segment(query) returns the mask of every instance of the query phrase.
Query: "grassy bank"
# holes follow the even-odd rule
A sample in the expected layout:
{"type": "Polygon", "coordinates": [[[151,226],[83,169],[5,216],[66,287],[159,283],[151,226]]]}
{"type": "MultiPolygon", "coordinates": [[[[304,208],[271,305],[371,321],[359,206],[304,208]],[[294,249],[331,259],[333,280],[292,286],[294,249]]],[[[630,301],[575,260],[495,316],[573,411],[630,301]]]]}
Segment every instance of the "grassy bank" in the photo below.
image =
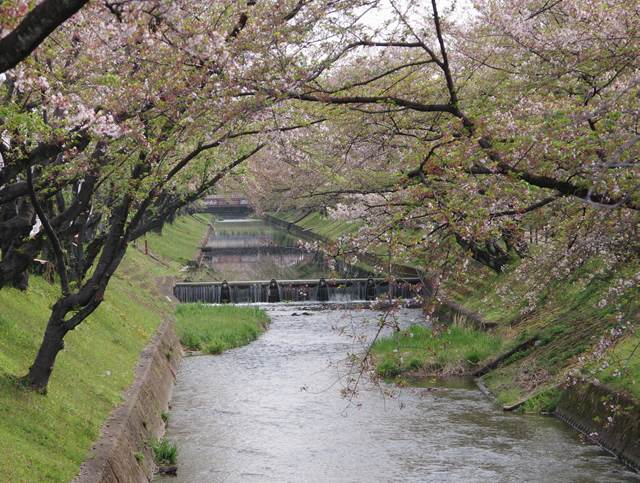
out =
{"type": "Polygon", "coordinates": [[[76,475],[109,412],[122,401],[122,393],[130,385],[139,354],[163,319],[172,316],[174,309],[164,296],[160,296],[154,283],[154,277],[174,275],[183,262],[193,256],[207,226],[190,219],[183,219],[165,229],[165,236],[153,235],[149,236],[151,249],[163,258],[162,264],[131,247],[109,286],[104,301],[93,315],[65,338],[65,348],[58,357],[46,397],[20,389],[15,384],[15,378],[25,374],[38,348],[51,307],[59,292],[58,286],[49,284],[40,277],[32,275],[29,289],[25,292],[6,288],[0,290],[0,451],[3,456],[0,462],[1,481],[14,482],[69,481],[76,475]]]}
{"type": "MultiPolygon", "coordinates": [[[[516,264],[500,274],[479,266],[454,277],[441,289],[441,294],[496,326],[489,335],[500,343],[486,345],[485,350],[477,351],[470,341],[477,337],[482,345],[483,336],[472,328],[468,338],[456,333],[444,332],[436,337],[429,333],[400,334],[391,339],[380,341],[374,349],[378,372],[386,376],[414,371],[426,373],[471,372],[527,340],[535,339],[535,344],[514,354],[483,378],[485,383],[501,404],[510,405],[532,397],[524,407],[533,411],[548,407],[557,397],[557,386],[565,381],[570,373],[584,379],[602,382],[614,390],[626,392],[640,402],[640,261],[631,262],[608,269],[595,257],[576,268],[563,278],[549,279],[545,273],[536,273],[536,266],[523,275],[516,264]]],[[[358,226],[344,221],[331,221],[315,212],[301,219],[299,214],[288,213],[277,216],[331,240],[355,231],[358,226]]],[[[422,266],[422,263],[408,261],[409,265],[422,266]]]]}
{"type": "Polygon", "coordinates": [[[468,306],[490,320],[499,324],[496,333],[506,341],[515,343],[536,337],[535,345],[512,356],[484,378],[487,386],[497,397],[499,402],[508,405],[534,396],[533,401],[546,398],[545,389],[552,395],[556,392],[555,387],[564,382],[570,373],[579,378],[604,382],[613,389],[625,392],[640,401],[640,351],[633,351],[640,341],[638,330],[640,318],[640,290],[637,285],[620,289],[620,280],[632,280],[640,267],[636,264],[628,264],[609,271],[603,271],[597,261],[592,261],[567,278],[551,282],[538,292],[533,310],[525,310],[529,303],[525,295],[531,284],[518,279],[516,272],[509,272],[480,284],[476,291],[466,299],[468,306]],[[499,293],[511,295],[500,298],[499,293]]]}
{"type": "Polygon", "coordinates": [[[290,212],[286,213],[279,213],[274,217],[293,223],[300,228],[311,231],[318,236],[329,241],[335,241],[339,238],[356,232],[360,226],[360,224],[343,220],[333,220],[326,217],[317,212],[311,213],[301,218],[301,213],[290,212]]]}
{"type": "MultiPolygon", "coordinates": [[[[294,212],[271,214],[272,218],[291,223],[298,228],[305,231],[315,239],[330,245],[344,238],[355,235],[362,226],[361,222],[331,219],[317,212],[313,212],[306,215],[294,212]]],[[[364,273],[377,273],[381,271],[381,266],[387,266],[389,260],[387,251],[382,246],[365,252],[354,264],[352,260],[346,261],[352,266],[360,270],[364,273]]],[[[415,276],[414,269],[420,265],[411,261],[402,260],[402,264],[395,267],[399,274],[408,271],[410,276],[415,276]],[[402,268],[408,266],[408,270],[402,268]]],[[[392,260],[394,264],[398,260],[392,260]]]]}
{"type": "MultiPolygon", "coordinates": [[[[197,215],[179,217],[171,224],[164,227],[162,234],[150,233],[146,236],[148,249],[151,254],[160,260],[156,265],[154,272],[161,276],[167,273],[173,275],[178,275],[181,269],[193,259],[212,219],[210,215],[204,214],[195,214],[197,215]]],[[[144,240],[140,239],[136,244],[139,251],[143,250],[144,240]]]]}
{"type": "MultiPolygon", "coordinates": [[[[44,396],[17,388],[13,379],[26,373],[40,343],[51,304],[59,289],[38,277],[32,278],[29,290],[25,293],[12,289],[0,289],[0,419],[0,450],[3,454],[0,470],[4,482],[68,481],[74,477],[111,409],[122,401],[121,395],[132,381],[133,373],[139,354],[163,318],[170,315],[172,307],[148,288],[119,273],[110,284],[103,303],[91,317],[65,338],[65,350],[60,353],[50,382],[48,394],[44,396]]],[[[131,252],[122,264],[128,274],[143,276],[146,262],[140,253],[131,252]]]]}
{"type": "Polygon", "coordinates": [[[417,325],[399,332],[390,337],[378,340],[372,347],[372,353],[376,362],[376,370],[379,375],[386,378],[398,376],[403,374],[446,377],[466,374],[472,368],[481,361],[500,350],[503,344],[502,340],[497,336],[471,328],[459,326],[450,327],[439,333],[435,333],[432,329],[417,325]]]}
{"type": "Polygon", "coordinates": [[[256,308],[227,306],[210,306],[203,304],[182,304],[177,307],[176,314],[176,323],[177,331],[183,345],[191,350],[201,351],[212,354],[217,354],[229,349],[244,345],[254,340],[266,329],[269,319],[264,311],[256,308]]]}
{"type": "Polygon", "coordinates": [[[528,400],[522,407],[526,412],[550,411],[559,395],[558,388],[569,376],[604,383],[614,390],[624,392],[640,401],[640,291],[636,279],[640,264],[628,264],[606,271],[596,260],[592,260],[566,278],[544,283],[542,289],[533,290],[534,276],[522,277],[514,267],[499,275],[479,269],[464,280],[449,285],[444,290],[452,299],[497,327],[488,332],[453,327],[436,335],[425,329],[415,329],[378,342],[374,348],[378,373],[387,376],[413,371],[439,375],[470,373],[525,341],[534,340],[527,348],[517,351],[483,377],[483,382],[495,396],[499,404],[508,406],[528,400]]]}

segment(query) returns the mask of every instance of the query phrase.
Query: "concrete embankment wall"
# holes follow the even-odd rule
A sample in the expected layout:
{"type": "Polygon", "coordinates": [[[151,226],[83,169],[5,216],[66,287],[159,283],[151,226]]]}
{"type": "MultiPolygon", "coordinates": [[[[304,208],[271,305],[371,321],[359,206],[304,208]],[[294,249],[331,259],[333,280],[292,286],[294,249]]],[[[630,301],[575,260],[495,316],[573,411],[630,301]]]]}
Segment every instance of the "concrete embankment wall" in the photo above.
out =
{"type": "Polygon", "coordinates": [[[167,411],[175,380],[176,371],[182,357],[181,345],[170,321],[164,321],[142,353],[135,371],[135,380],[125,394],[125,402],[113,410],[103,427],[100,437],[92,449],[88,460],[82,464],[79,475],[73,481],[77,483],[105,483],[148,482],[155,471],[153,453],[149,443],[164,433],[163,411],[167,411]]]}
{"type": "MultiPolygon", "coordinates": [[[[317,241],[329,244],[332,243],[329,239],[310,230],[301,227],[294,223],[283,220],[271,215],[266,214],[262,216],[266,222],[283,229],[304,240],[311,241],[317,241]]],[[[421,275],[416,268],[403,265],[392,264],[391,269],[397,275],[408,277],[417,277],[421,275]]],[[[357,256],[365,263],[375,266],[387,266],[387,262],[372,254],[362,253],[357,256]]],[[[362,276],[368,276],[363,271],[362,276]]]]}
{"type": "Polygon", "coordinates": [[[475,313],[456,303],[451,301],[442,301],[437,304],[433,315],[442,322],[449,324],[453,323],[456,317],[460,317],[465,319],[477,328],[482,330],[495,328],[497,324],[493,322],[485,321],[479,314],[475,313]]]}
{"type": "Polygon", "coordinates": [[[195,256],[196,265],[199,267],[202,265],[205,252],[205,248],[213,231],[213,224],[209,223],[206,230],[204,235],[201,241],[195,256]]]}
{"type": "Polygon", "coordinates": [[[604,386],[591,383],[579,383],[564,390],[556,410],[556,415],[576,429],[588,435],[602,446],[620,458],[624,463],[640,472],[640,405],[623,394],[616,393],[604,386]]]}

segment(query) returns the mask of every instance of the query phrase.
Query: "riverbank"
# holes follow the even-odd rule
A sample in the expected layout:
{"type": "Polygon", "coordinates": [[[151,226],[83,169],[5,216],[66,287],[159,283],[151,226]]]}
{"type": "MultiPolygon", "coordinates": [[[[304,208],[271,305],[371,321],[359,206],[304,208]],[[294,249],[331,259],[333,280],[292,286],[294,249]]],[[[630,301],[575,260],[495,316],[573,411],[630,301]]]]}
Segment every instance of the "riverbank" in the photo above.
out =
{"type": "Polygon", "coordinates": [[[473,328],[457,325],[437,333],[432,329],[419,325],[414,325],[409,328],[396,333],[389,337],[379,339],[373,344],[371,352],[374,358],[378,375],[385,378],[401,376],[416,377],[447,377],[468,375],[478,362],[486,359],[500,350],[503,346],[503,340],[495,335],[473,328]]]}
{"type": "Polygon", "coordinates": [[[245,345],[257,339],[267,328],[269,321],[266,312],[255,307],[213,306],[202,304],[180,304],[176,309],[176,329],[182,345],[190,351],[197,351],[209,354],[218,354],[230,349],[245,345]]]}
{"type": "Polygon", "coordinates": [[[320,239],[330,242],[335,242],[340,238],[355,233],[361,225],[357,223],[343,220],[332,220],[324,216],[317,212],[313,212],[305,214],[303,213],[288,212],[268,215],[272,218],[286,222],[315,235],[320,239]]]}
{"type": "MultiPolygon", "coordinates": [[[[571,371],[576,378],[597,380],[615,391],[625,392],[636,400],[640,399],[640,261],[607,269],[596,259],[592,259],[566,277],[554,280],[540,288],[536,280],[528,279],[513,266],[499,274],[477,265],[462,277],[454,277],[441,288],[434,312],[437,319],[447,325],[458,323],[473,329],[487,329],[502,342],[479,359],[466,357],[462,343],[460,359],[456,363],[468,373],[472,374],[515,348],[524,347],[495,365],[483,375],[486,384],[504,405],[512,405],[540,391],[543,387],[555,388],[571,371]]],[[[328,243],[356,232],[359,225],[340,220],[329,220],[318,213],[307,214],[283,213],[277,218],[328,243]]],[[[436,359],[444,355],[436,350],[430,357],[422,356],[425,366],[438,366],[436,359]]],[[[397,351],[408,342],[399,336],[393,349],[397,351]]],[[[450,344],[442,349],[451,350],[450,344]]]]}
{"type": "Polygon", "coordinates": [[[501,403],[508,406],[569,381],[595,382],[608,385],[613,391],[624,392],[635,400],[640,400],[640,351],[633,352],[640,342],[640,287],[635,279],[640,271],[640,263],[628,264],[605,271],[595,259],[565,279],[552,281],[539,291],[531,291],[531,280],[524,280],[514,268],[502,274],[491,274],[480,280],[473,280],[471,290],[468,286],[450,292],[457,301],[495,325],[494,333],[505,341],[505,350],[495,353],[487,360],[479,362],[479,367],[494,360],[509,349],[522,345],[520,349],[482,375],[485,383],[501,403]]]}
{"type": "Polygon", "coordinates": [[[165,296],[166,286],[153,284],[153,280],[169,280],[179,272],[186,260],[191,259],[206,227],[202,217],[182,217],[164,229],[164,235],[150,234],[147,238],[148,255],[144,254],[143,242],[130,249],[107,289],[104,302],[92,316],[65,339],[65,349],[59,356],[50,382],[48,394],[44,396],[20,389],[16,384],[16,378],[26,373],[39,345],[52,302],[56,299],[59,288],[32,274],[29,289],[24,292],[12,289],[0,289],[0,451],[3,455],[0,468],[3,481],[69,481],[76,475],[110,412],[123,402],[123,393],[130,386],[140,354],[162,321],[173,317],[173,306],[165,296]]]}
{"type": "Polygon", "coordinates": [[[403,378],[411,376],[447,377],[453,375],[475,376],[501,408],[529,413],[553,413],[616,454],[630,466],[640,468],[640,357],[640,335],[638,331],[640,308],[640,291],[635,280],[639,264],[629,264],[604,272],[596,260],[592,260],[581,269],[567,278],[549,283],[532,298],[530,281],[522,278],[514,268],[498,275],[486,271],[457,285],[450,284],[443,290],[466,312],[476,314],[491,328],[483,331],[476,322],[459,313],[434,320],[435,332],[417,326],[377,342],[372,351],[377,373],[384,377],[393,377],[404,383],[403,378]]]}
{"type": "MultiPolygon", "coordinates": [[[[379,341],[372,347],[375,369],[379,376],[404,382],[405,377],[446,377],[463,375],[479,377],[479,383],[503,409],[532,413],[557,413],[560,417],[618,455],[632,466],[640,467],[640,425],[628,423],[640,418],[640,261],[606,269],[597,259],[591,259],[565,277],[542,282],[535,273],[523,275],[515,264],[499,274],[477,265],[461,276],[455,276],[439,290],[438,301],[431,301],[436,331],[416,326],[379,341]],[[624,437],[616,439],[612,428],[625,428],[624,437]],[[597,392],[602,398],[591,397],[597,392]]],[[[294,226],[330,243],[355,231],[358,226],[344,221],[328,221],[316,212],[302,217],[291,214],[279,215],[294,226]]]]}
{"type": "MultiPolygon", "coordinates": [[[[340,220],[332,220],[316,212],[301,214],[293,212],[267,214],[263,215],[264,220],[268,223],[283,229],[304,240],[318,242],[328,248],[339,245],[342,239],[355,234],[361,225],[357,223],[340,220]]],[[[349,271],[355,270],[361,276],[367,276],[371,274],[384,272],[390,270],[395,276],[415,277],[420,276],[420,272],[415,266],[390,263],[384,253],[377,253],[361,253],[356,257],[338,257],[339,262],[343,264],[343,268],[349,267],[349,271]]]]}

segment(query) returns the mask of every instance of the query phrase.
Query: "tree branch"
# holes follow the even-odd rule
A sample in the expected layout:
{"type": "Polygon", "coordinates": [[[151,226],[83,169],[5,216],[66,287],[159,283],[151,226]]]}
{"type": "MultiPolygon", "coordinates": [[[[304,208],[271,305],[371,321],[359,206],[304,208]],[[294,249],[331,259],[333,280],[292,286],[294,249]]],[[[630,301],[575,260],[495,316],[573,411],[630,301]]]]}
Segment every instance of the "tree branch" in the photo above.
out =
{"type": "Polygon", "coordinates": [[[69,289],[68,277],[64,258],[64,254],[59,240],[47,217],[38,201],[33,185],[31,166],[27,170],[27,182],[29,190],[29,196],[36,212],[42,224],[53,249],[54,254],[56,261],[57,270],[60,277],[62,292],[64,296],[68,296],[70,292],[69,289]]]}
{"type": "Polygon", "coordinates": [[[562,194],[545,198],[527,207],[519,209],[506,210],[498,212],[492,213],[489,217],[493,218],[505,216],[509,216],[520,215],[534,211],[547,205],[561,198],[562,194]]]}
{"type": "Polygon", "coordinates": [[[391,104],[421,112],[437,112],[450,113],[458,118],[458,112],[451,104],[426,104],[392,96],[351,96],[337,97],[320,95],[316,96],[306,93],[296,93],[291,92],[283,94],[288,98],[321,103],[342,105],[355,104],[391,104]]]}
{"type": "Polygon", "coordinates": [[[11,32],[0,40],[0,73],[7,71],[29,56],[54,30],[72,16],[86,4],[89,0],[44,0],[25,16],[19,25],[11,32]]]}

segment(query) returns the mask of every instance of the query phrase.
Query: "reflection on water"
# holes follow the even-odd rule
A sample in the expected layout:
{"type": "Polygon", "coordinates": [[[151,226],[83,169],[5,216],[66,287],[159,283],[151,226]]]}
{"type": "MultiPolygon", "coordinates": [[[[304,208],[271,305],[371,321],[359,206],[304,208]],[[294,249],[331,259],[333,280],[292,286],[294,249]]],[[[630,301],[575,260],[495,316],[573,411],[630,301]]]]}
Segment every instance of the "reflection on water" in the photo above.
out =
{"type": "MultiPolygon", "coordinates": [[[[556,419],[500,412],[480,391],[463,379],[443,386],[405,388],[393,398],[383,397],[379,388],[364,385],[354,405],[339,396],[345,369],[343,362],[347,353],[360,351],[360,344],[331,327],[346,326],[350,331],[370,333],[375,330],[376,313],[367,310],[301,311],[300,307],[277,305],[268,308],[273,325],[257,342],[219,355],[186,358],[181,366],[172,406],[168,436],[177,442],[179,453],[178,478],[159,478],[168,482],[247,482],[494,481],[535,481],[609,482],[634,480],[634,476],[596,446],[581,444],[578,435],[556,419]]],[[[399,316],[403,326],[420,320],[420,311],[404,309],[399,316]]]]}
{"type": "Polygon", "coordinates": [[[217,279],[237,280],[315,278],[326,276],[328,270],[321,253],[305,251],[300,246],[300,241],[282,229],[270,226],[261,220],[240,219],[238,220],[222,220],[214,223],[212,232],[205,247],[203,261],[216,272],[217,279]]]}

